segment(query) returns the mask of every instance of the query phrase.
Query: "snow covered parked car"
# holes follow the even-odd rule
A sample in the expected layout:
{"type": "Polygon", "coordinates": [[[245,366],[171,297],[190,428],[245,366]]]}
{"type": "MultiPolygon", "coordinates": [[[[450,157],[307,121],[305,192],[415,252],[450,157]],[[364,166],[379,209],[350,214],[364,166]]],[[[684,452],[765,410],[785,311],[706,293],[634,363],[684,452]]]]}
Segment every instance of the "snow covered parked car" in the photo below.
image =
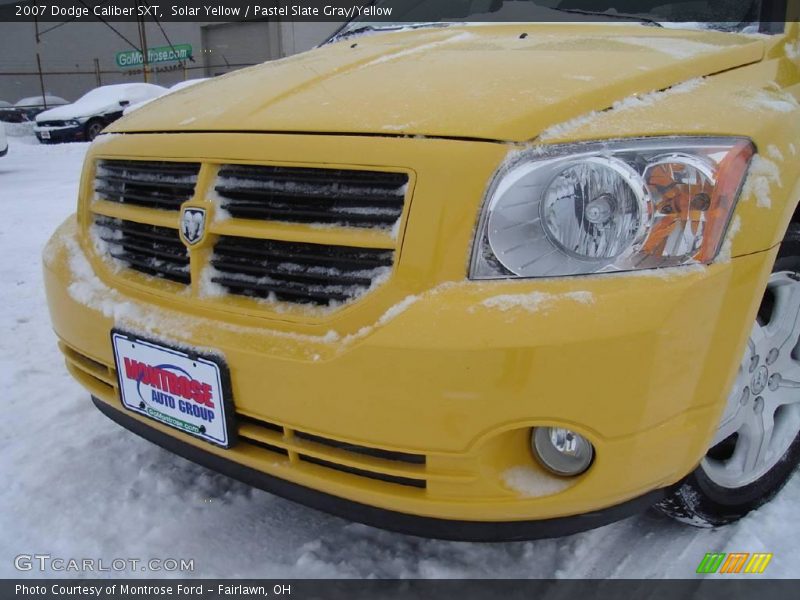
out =
{"type": "MultiPolygon", "coordinates": [[[[45,277],[51,315],[69,371],[90,391],[98,408],[118,423],[169,450],[278,494],[366,523],[425,536],[470,540],[521,539],[570,533],[618,519],[651,506],[694,525],[717,526],[738,519],[776,495],[800,461],[800,33],[798,3],[720,3],[737,12],[723,22],[660,27],[657,13],[577,23],[556,23],[572,14],[530,2],[412,2],[416,26],[395,2],[397,23],[351,22],[328,43],[309,52],[227,75],[136,112],[115,124],[88,150],[77,211],[55,234],[45,253],[45,277]],[[475,4],[498,23],[454,23],[447,10],[469,20],[475,4]],[[538,9],[529,22],[508,23],[503,10],[518,16],[527,7],[538,9]]],[[[659,2],[671,14],[680,14],[683,1],[659,2]]]]}
{"type": "MultiPolygon", "coordinates": [[[[165,96],[201,83],[208,80],[205,78],[200,78],[198,79],[192,79],[179,82],[171,86],[161,97],[165,96]]],[[[124,109],[123,114],[127,115],[147,105],[157,98],[152,98],[129,106],[124,109]]]]}
{"type": "Polygon", "coordinates": [[[73,103],[45,111],[37,115],[34,131],[38,139],[43,143],[51,143],[77,141],[91,141],[109,124],[121,117],[125,107],[131,104],[158,97],[167,91],[163,87],[144,83],[133,83],[103,86],[92,90],[73,103]]]}
{"type": "Polygon", "coordinates": [[[2,122],[0,122],[0,157],[5,156],[8,152],[8,144],[4,126],[2,122]]]}
{"type": "Polygon", "coordinates": [[[0,106],[0,121],[4,121],[12,123],[19,123],[34,120],[37,115],[46,109],[68,104],[68,101],[58,96],[48,94],[44,96],[37,96],[22,98],[11,107],[6,107],[0,106]]]}

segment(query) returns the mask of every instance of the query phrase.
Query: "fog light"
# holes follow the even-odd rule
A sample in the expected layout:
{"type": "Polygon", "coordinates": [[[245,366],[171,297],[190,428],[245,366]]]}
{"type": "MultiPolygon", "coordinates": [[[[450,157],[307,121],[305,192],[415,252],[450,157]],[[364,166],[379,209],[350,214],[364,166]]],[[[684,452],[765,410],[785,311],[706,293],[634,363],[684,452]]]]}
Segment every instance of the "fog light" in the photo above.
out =
{"type": "Polygon", "coordinates": [[[587,471],[593,459],[594,451],[592,444],[585,438],[579,434],[565,428],[539,427],[532,430],[532,443],[534,454],[542,465],[555,474],[565,476],[575,476],[587,471]]]}

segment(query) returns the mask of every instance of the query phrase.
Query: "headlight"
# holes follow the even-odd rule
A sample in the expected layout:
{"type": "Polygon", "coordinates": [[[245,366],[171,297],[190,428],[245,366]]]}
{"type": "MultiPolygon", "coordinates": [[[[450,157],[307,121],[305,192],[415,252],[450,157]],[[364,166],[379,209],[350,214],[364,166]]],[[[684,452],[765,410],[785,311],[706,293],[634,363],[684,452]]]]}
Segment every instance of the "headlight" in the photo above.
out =
{"type": "Polygon", "coordinates": [[[65,120],[65,125],[70,126],[76,126],[80,125],[80,122],[77,120],[67,120],[66,122],[65,120]]]}
{"type": "Polygon", "coordinates": [[[667,138],[560,146],[521,154],[495,176],[481,217],[473,252],[470,276],[475,279],[561,276],[623,271],[711,262],[719,251],[754,150],[751,141],[739,138],[667,138]]]}

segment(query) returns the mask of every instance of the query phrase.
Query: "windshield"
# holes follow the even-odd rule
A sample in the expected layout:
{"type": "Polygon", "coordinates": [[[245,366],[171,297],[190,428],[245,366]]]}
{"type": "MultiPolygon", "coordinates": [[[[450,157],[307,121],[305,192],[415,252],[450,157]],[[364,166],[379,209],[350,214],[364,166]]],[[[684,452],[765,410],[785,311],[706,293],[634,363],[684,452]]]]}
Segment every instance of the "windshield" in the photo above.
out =
{"type": "Polygon", "coordinates": [[[109,97],[113,100],[119,95],[119,92],[109,87],[100,87],[89,91],[78,99],[75,103],[99,99],[105,99],[109,97]]]}
{"type": "Polygon", "coordinates": [[[428,0],[378,0],[373,3],[373,11],[365,11],[366,15],[349,22],[335,37],[341,37],[364,31],[392,29],[411,26],[417,27],[469,22],[580,22],[617,21],[639,22],[655,26],[674,27],[687,27],[728,31],[756,31],[762,0],[490,0],[449,0],[432,2],[428,0]],[[375,21],[376,15],[380,15],[381,21],[375,21]]]}

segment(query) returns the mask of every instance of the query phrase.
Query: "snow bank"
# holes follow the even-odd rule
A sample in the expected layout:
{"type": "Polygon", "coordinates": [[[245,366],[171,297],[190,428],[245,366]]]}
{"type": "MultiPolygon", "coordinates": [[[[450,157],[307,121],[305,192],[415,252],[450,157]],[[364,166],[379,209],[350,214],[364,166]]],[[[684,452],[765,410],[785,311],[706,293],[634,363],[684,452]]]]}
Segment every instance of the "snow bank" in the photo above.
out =
{"type": "Polygon", "coordinates": [[[34,132],[35,122],[29,121],[18,123],[10,123],[4,122],[0,123],[0,126],[3,126],[8,137],[26,137],[31,138],[31,141],[38,143],[34,136],[34,132]]]}

